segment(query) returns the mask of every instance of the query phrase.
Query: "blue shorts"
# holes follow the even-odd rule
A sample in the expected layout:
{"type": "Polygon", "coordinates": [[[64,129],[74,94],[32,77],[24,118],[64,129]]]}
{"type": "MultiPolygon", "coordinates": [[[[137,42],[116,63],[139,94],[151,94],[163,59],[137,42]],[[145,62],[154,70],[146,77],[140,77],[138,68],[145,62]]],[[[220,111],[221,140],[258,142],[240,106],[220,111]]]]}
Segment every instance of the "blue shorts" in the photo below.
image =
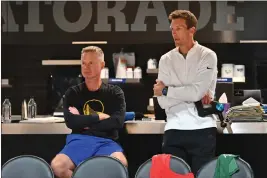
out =
{"type": "Polygon", "coordinates": [[[68,156],[73,162],[77,167],[81,162],[82,162],[87,159],[94,156],[101,156],[99,155],[106,156],[110,156],[112,153],[117,152],[123,152],[123,150],[119,144],[110,139],[92,136],[87,135],[75,134],[71,134],[67,136],[66,140],[66,144],[59,154],[64,154],[68,156]]]}

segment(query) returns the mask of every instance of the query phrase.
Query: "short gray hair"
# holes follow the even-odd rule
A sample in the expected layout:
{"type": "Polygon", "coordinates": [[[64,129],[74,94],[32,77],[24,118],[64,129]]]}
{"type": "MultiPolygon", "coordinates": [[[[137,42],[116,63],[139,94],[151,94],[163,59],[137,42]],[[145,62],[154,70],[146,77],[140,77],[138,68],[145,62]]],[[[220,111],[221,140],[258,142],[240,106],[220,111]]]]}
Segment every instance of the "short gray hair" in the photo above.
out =
{"type": "Polygon", "coordinates": [[[104,62],[104,53],[102,49],[96,46],[90,46],[83,48],[81,54],[87,53],[90,52],[94,52],[98,54],[100,57],[102,62],[103,60],[104,62]]]}

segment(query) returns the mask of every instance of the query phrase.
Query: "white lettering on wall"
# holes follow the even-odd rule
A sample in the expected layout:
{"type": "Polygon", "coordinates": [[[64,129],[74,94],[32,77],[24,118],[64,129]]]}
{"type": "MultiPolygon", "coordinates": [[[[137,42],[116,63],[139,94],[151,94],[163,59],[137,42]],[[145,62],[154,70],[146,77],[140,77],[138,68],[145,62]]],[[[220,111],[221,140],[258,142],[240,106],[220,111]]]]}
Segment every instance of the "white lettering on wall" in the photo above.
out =
{"type": "MultiPolygon", "coordinates": [[[[97,22],[93,27],[95,32],[112,32],[110,31],[123,32],[131,31],[138,32],[147,32],[147,18],[156,17],[157,21],[155,31],[169,31],[169,27],[168,12],[166,10],[162,1],[140,1],[137,9],[136,10],[136,14],[132,13],[131,16],[135,16],[134,21],[132,22],[127,21],[126,14],[129,15],[124,11],[128,1],[117,1],[113,7],[108,7],[108,2],[99,1],[95,9],[97,22]],[[108,23],[108,18],[113,17],[115,29],[112,29],[112,24],[108,23]],[[149,9],[149,3],[152,3],[153,7],[149,9]]],[[[3,21],[2,30],[4,32],[20,32],[19,24],[24,26],[24,32],[43,32],[46,24],[45,25],[40,22],[40,3],[37,1],[21,2],[17,2],[11,5],[21,5],[24,3],[28,3],[28,21],[24,22],[17,22],[15,17],[21,15],[17,12],[14,12],[11,7],[10,2],[6,1],[2,2],[2,17],[3,21]]],[[[52,3],[47,1],[41,5],[51,5],[53,15],[53,19],[47,19],[51,21],[54,20],[56,25],[65,32],[76,33],[81,31],[88,27],[91,21],[93,13],[92,5],[90,1],[74,1],[80,4],[81,12],[78,20],[74,22],[71,22],[66,19],[65,13],[72,13],[64,11],[67,1],[57,1],[52,3]]],[[[229,6],[226,1],[213,2],[216,3],[216,20],[213,25],[213,31],[244,31],[244,17],[236,17],[234,6],[229,6]]],[[[203,1],[199,1],[199,12],[197,29],[200,30],[206,27],[210,21],[212,13],[212,9],[211,2],[203,1]]],[[[190,10],[189,7],[190,2],[178,1],[178,9],[183,9],[190,10]]],[[[50,23],[46,25],[54,25],[50,23]]]]}
{"type": "Polygon", "coordinates": [[[5,32],[19,32],[19,27],[17,23],[15,21],[14,15],[9,2],[5,1],[3,2],[2,0],[1,4],[2,8],[2,16],[4,23],[2,27],[4,33],[5,32]]]}
{"type": "Polygon", "coordinates": [[[237,17],[237,23],[229,22],[229,16],[233,16],[235,13],[235,7],[227,5],[227,1],[220,1],[216,3],[216,23],[214,23],[213,27],[214,31],[243,31],[244,29],[244,17],[237,17]]]}
{"type": "Polygon", "coordinates": [[[28,24],[25,24],[24,27],[24,31],[27,32],[43,32],[44,30],[44,25],[42,24],[40,24],[40,22],[39,1],[29,1],[28,4],[28,24]]]}
{"type": "Polygon", "coordinates": [[[167,14],[165,10],[163,2],[159,1],[154,1],[150,3],[153,3],[153,8],[148,8],[149,2],[147,1],[141,1],[138,8],[137,13],[135,20],[135,21],[131,26],[131,31],[147,31],[147,25],[145,24],[145,20],[147,16],[153,16],[157,17],[158,24],[157,22],[156,26],[156,31],[169,31],[169,23],[167,14]]]}
{"type": "Polygon", "coordinates": [[[67,32],[77,32],[81,31],[86,28],[89,24],[91,20],[92,14],[92,7],[91,2],[83,1],[79,1],[81,2],[75,1],[78,2],[80,4],[81,10],[81,14],[79,19],[75,22],[70,22],[66,19],[64,9],[66,2],[60,1],[56,1],[53,5],[53,16],[56,23],[58,27],[67,32]]]}
{"type": "Polygon", "coordinates": [[[197,29],[200,30],[204,28],[209,22],[211,17],[211,2],[207,1],[199,1],[200,7],[200,14],[198,18],[198,24],[197,29]]]}
{"type": "Polygon", "coordinates": [[[114,18],[115,20],[115,31],[129,31],[129,26],[130,25],[126,24],[126,20],[125,16],[123,12],[120,12],[125,8],[126,4],[126,1],[120,1],[116,2],[116,5],[112,8],[108,8],[108,2],[100,1],[98,2],[97,11],[97,24],[94,25],[95,32],[96,31],[111,31],[111,24],[108,24],[108,17],[110,16],[114,18]]]}

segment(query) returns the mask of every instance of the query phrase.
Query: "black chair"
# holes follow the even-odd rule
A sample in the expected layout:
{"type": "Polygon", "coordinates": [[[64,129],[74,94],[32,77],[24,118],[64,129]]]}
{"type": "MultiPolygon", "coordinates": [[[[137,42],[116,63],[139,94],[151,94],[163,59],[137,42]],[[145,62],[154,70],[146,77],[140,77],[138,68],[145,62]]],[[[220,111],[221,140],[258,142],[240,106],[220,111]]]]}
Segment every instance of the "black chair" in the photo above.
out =
{"type": "Polygon", "coordinates": [[[126,167],[117,159],[110,156],[95,156],[84,161],[76,167],[76,168],[73,173],[72,178],[128,178],[128,171],[126,167]]]}
{"type": "MultiPolygon", "coordinates": [[[[232,178],[254,178],[254,174],[252,169],[249,164],[242,159],[240,158],[236,158],[236,162],[239,168],[239,171],[232,175],[232,178]]],[[[203,166],[201,167],[196,176],[196,178],[213,178],[215,173],[215,170],[217,162],[217,158],[214,158],[214,159],[210,161],[203,166]]]]}
{"type": "MultiPolygon", "coordinates": [[[[176,173],[182,174],[186,174],[191,172],[191,168],[190,167],[183,159],[173,156],[171,156],[170,166],[171,170],[175,172],[176,173]]],[[[135,175],[135,178],[149,178],[150,176],[150,170],[152,163],[152,158],[150,158],[150,159],[143,163],[138,169],[135,175]]]]}
{"type": "Polygon", "coordinates": [[[2,178],[54,178],[54,175],[52,170],[49,164],[44,160],[43,159],[36,156],[30,155],[21,155],[23,156],[18,156],[7,161],[2,167],[2,178]]]}

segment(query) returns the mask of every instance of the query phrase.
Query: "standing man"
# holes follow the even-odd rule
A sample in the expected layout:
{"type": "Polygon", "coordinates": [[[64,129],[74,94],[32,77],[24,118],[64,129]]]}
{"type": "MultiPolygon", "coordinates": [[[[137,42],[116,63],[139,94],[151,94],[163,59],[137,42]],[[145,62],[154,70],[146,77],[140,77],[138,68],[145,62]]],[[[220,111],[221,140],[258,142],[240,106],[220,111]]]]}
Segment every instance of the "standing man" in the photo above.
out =
{"type": "Polygon", "coordinates": [[[191,166],[193,173],[196,173],[208,161],[215,156],[216,138],[216,121],[211,117],[199,117],[194,102],[202,100],[203,104],[209,104],[213,98],[215,91],[217,75],[217,57],[214,51],[199,44],[193,39],[196,32],[197,20],[194,14],[189,11],[183,10],[177,10],[168,15],[171,22],[171,29],[176,48],[173,49],[162,56],[159,63],[159,74],[153,89],[154,93],[158,100],[159,105],[165,110],[167,117],[163,142],[163,153],[174,155],[183,159],[191,166]]]}
{"type": "Polygon", "coordinates": [[[66,144],[62,151],[52,160],[51,166],[56,176],[60,178],[71,178],[74,169],[83,161],[93,156],[102,155],[112,156],[118,159],[127,167],[127,161],[123,153],[123,149],[115,141],[118,137],[118,129],[122,128],[124,123],[126,108],[125,100],[123,91],[117,86],[103,83],[100,76],[101,72],[105,65],[103,50],[95,46],[90,46],[82,49],[81,60],[81,72],[86,81],[78,85],[70,88],[66,91],[64,102],[64,118],[68,128],[72,129],[72,133],[66,137],[66,144]]]}

